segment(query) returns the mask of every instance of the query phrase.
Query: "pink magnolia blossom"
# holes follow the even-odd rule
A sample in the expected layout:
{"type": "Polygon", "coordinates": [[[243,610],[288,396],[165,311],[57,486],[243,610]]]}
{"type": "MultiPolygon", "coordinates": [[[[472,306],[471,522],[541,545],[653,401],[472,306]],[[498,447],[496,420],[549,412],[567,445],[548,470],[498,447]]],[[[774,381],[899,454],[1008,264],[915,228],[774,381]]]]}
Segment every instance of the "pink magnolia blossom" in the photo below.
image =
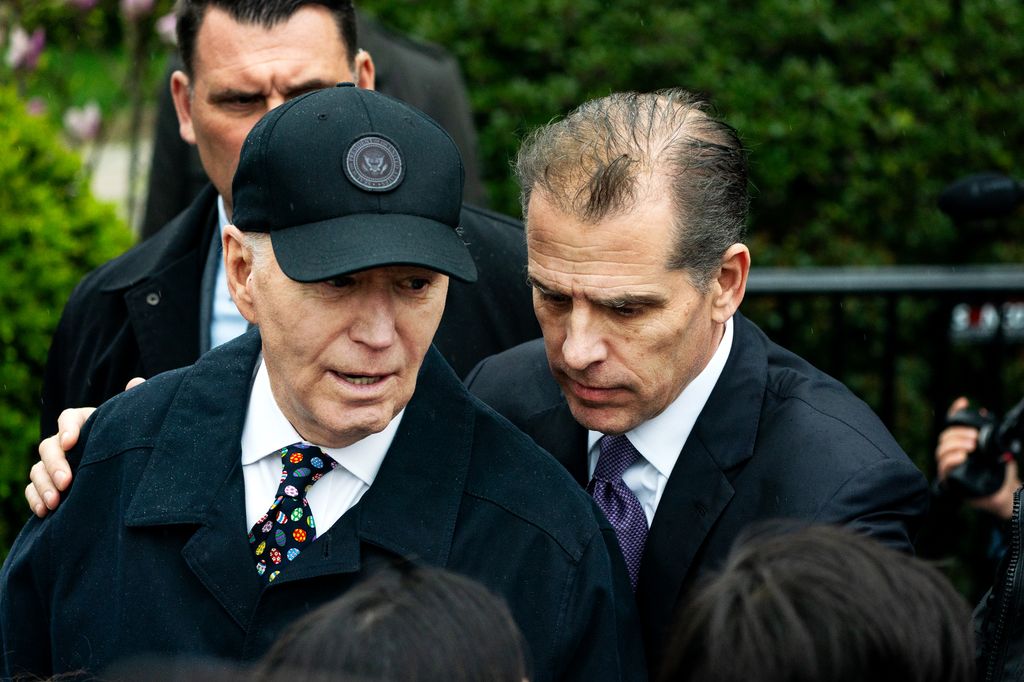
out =
{"type": "Polygon", "coordinates": [[[34,70],[45,45],[45,32],[44,28],[38,28],[30,35],[19,26],[14,28],[10,35],[10,42],[6,58],[6,62],[11,69],[26,71],[34,70]]]}
{"type": "Polygon", "coordinates": [[[64,127],[70,137],[79,142],[87,142],[95,139],[99,133],[101,124],[101,114],[99,106],[95,101],[91,101],[82,107],[77,108],[73,107],[68,109],[63,116],[64,127]]]}
{"type": "Polygon", "coordinates": [[[47,111],[47,103],[40,97],[33,97],[26,102],[26,109],[29,114],[37,117],[45,115],[47,111]]]}
{"type": "Polygon", "coordinates": [[[173,11],[157,19],[155,25],[155,29],[158,35],[163,41],[169,45],[176,45],[177,41],[176,28],[177,19],[176,15],[173,11]]]}
{"type": "Polygon", "coordinates": [[[152,12],[154,4],[154,0],[120,0],[120,6],[122,13],[127,21],[134,22],[152,12]]]}

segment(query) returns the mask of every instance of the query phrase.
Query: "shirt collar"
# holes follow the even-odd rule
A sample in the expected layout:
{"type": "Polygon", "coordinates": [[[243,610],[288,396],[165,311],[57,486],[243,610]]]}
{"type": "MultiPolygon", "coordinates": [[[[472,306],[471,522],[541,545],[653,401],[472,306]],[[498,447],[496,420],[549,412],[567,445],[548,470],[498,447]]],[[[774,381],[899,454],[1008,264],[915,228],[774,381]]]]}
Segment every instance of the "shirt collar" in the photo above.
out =
{"type": "MultiPolygon", "coordinates": [[[[666,478],[670,475],[682,448],[719,378],[729,356],[733,339],[733,320],[731,316],[726,322],[723,337],[708,364],[683,390],[680,394],[665,410],[626,433],[629,440],[642,456],[666,478]]],[[[605,434],[595,431],[588,431],[588,452],[592,452],[598,441],[605,434]]]]}
{"type": "MultiPolygon", "coordinates": [[[[282,448],[303,440],[279,408],[271,391],[269,376],[261,357],[250,394],[247,413],[241,439],[242,464],[247,465],[269,456],[277,457],[282,448]]],[[[367,485],[371,486],[396,433],[404,412],[404,408],[383,431],[368,436],[344,448],[330,448],[314,444],[367,485]]]]}
{"type": "Polygon", "coordinates": [[[223,234],[224,228],[229,224],[222,196],[218,194],[217,199],[217,203],[218,225],[220,233],[223,234]]]}

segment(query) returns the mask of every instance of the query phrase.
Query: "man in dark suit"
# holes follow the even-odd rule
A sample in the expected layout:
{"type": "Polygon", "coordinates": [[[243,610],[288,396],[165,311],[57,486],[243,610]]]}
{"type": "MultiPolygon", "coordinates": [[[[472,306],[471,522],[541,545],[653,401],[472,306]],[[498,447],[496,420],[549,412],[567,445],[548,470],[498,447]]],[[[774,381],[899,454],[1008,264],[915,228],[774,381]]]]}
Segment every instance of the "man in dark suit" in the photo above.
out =
{"type": "MultiPolygon", "coordinates": [[[[43,385],[41,434],[51,434],[64,408],[98,404],[120,391],[132,376],[149,376],[193,362],[204,351],[243,332],[247,326],[228,296],[219,246],[219,230],[231,217],[231,180],[242,140],[263,112],[298,94],[346,80],[372,89],[376,72],[369,53],[352,49],[356,39],[351,3],[342,1],[296,3],[279,0],[192,0],[179,4],[179,42],[185,68],[174,75],[172,86],[183,139],[197,147],[213,184],[159,234],[87,276],[71,296],[53,339],[43,385]]],[[[523,275],[526,247],[519,222],[465,205],[459,222],[481,275],[478,284],[453,283],[435,344],[462,377],[483,357],[540,335],[523,275]]]]}
{"type": "MultiPolygon", "coordinates": [[[[457,61],[439,46],[418,42],[390,31],[355,9],[355,16],[359,46],[372,54],[375,70],[375,89],[400,99],[423,111],[440,123],[459,145],[466,171],[465,202],[486,206],[486,196],[479,176],[476,135],[467,94],[457,61]]],[[[149,238],[185,209],[209,183],[195,147],[184,142],[179,135],[179,125],[169,85],[174,72],[182,69],[181,59],[172,57],[165,79],[166,83],[158,102],[145,212],[140,230],[142,239],[149,238]]]]}
{"type": "Polygon", "coordinates": [[[653,94],[617,94],[590,103],[528,137],[516,161],[527,225],[528,271],[543,337],[484,361],[466,380],[471,390],[551,452],[595,497],[615,527],[633,579],[651,669],[656,669],[680,598],[699,575],[720,564],[736,535],[751,522],[779,516],[849,525],[906,551],[928,503],[925,481],[870,409],[840,384],[774,343],[737,311],[745,290],[751,255],[741,240],[748,206],[746,156],[734,129],[708,115],[702,101],[678,89],[653,94]]]}
{"type": "Polygon", "coordinates": [[[223,237],[227,283],[244,318],[259,327],[203,356],[195,365],[160,375],[102,405],[87,423],[71,456],[78,470],[66,502],[46,520],[30,519],[0,573],[0,622],[5,677],[100,670],[120,659],[145,654],[256,658],[297,617],[345,591],[378,565],[400,557],[453,570],[477,579],[505,598],[533,655],[533,680],[644,680],[643,656],[625,572],[610,528],[590,499],[544,451],[473,397],[430,344],[445,305],[448,276],[472,282],[478,273],[458,230],[463,170],[455,143],[433,120],[394,99],[348,84],[300,95],[267,114],[245,140],[233,186],[235,209],[223,237]]]}

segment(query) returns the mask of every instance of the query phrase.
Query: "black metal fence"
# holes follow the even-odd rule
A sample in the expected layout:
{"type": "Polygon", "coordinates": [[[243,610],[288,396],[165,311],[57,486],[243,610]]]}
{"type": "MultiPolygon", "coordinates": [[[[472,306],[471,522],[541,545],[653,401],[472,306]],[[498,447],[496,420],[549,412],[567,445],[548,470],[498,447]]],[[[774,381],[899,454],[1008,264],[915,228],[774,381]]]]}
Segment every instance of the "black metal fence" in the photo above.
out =
{"type": "Polygon", "coordinates": [[[874,408],[912,456],[927,470],[929,465],[923,452],[942,424],[945,407],[956,395],[965,394],[999,412],[1024,393],[1024,364],[1021,353],[1024,336],[1024,266],[911,266],[871,267],[752,268],[743,311],[779,343],[794,350],[851,387],[874,408]]]}

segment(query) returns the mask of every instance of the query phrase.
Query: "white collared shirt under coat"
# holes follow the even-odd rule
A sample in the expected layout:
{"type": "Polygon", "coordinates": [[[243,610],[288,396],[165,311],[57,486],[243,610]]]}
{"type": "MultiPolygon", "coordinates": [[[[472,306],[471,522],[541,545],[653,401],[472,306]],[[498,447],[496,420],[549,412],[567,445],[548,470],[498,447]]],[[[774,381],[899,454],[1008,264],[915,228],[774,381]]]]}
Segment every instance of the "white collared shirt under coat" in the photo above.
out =
{"type": "MultiPolygon", "coordinates": [[[[283,414],[273,397],[266,365],[261,358],[250,394],[247,414],[241,438],[241,458],[244,479],[247,533],[268,510],[276,497],[283,467],[279,450],[303,439],[283,414]]],[[[373,483],[394,438],[403,415],[404,409],[382,431],[368,436],[345,448],[319,447],[341,465],[318,480],[306,495],[319,534],[326,532],[346,512],[357,503],[373,483]]]]}
{"type": "MultiPolygon", "coordinates": [[[[623,480],[640,502],[650,526],[670,475],[685,442],[719,378],[728,358],[733,338],[733,321],[731,317],[726,323],[722,339],[708,364],[683,390],[677,398],[660,414],[626,433],[627,438],[643,457],[624,471],[623,480]]],[[[588,431],[588,478],[592,478],[601,452],[597,442],[605,434],[595,431],[588,431]]]]}

